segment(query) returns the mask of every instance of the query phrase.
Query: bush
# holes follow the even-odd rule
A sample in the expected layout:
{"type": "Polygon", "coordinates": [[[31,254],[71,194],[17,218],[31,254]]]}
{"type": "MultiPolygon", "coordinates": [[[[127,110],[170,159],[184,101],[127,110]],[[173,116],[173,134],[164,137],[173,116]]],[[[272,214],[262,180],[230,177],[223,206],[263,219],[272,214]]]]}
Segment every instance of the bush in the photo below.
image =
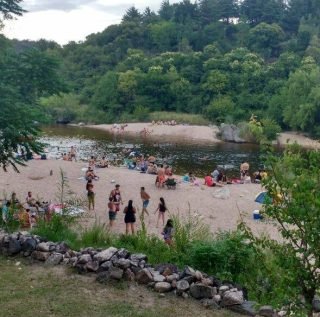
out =
{"type": "Polygon", "coordinates": [[[149,120],[149,110],[148,108],[141,105],[137,105],[134,110],[133,113],[133,117],[139,121],[140,122],[148,122],[149,120]]]}
{"type": "Polygon", "coordinates": [[[234,112],[235,105],[231,98],[228,96],[222,96],[210,103],[210,105],[206,108],[205,112],[206,116],[213,122],[219,123],[224,122],[225,122],[228,116],[234,112]]]}
{"type": "Polygon", "coordinates": [[[68,216],[62,216],[58,214],[53,214],[53,215],[50,221],[39,220],[36,227],[32,230],[32,233],[40,236],[50,241],[56,242],[63,241],[68,244],[73,245],[77,239],[77,233],[73,231],[70,227],[71,227],[71,223],[68,216]]]}

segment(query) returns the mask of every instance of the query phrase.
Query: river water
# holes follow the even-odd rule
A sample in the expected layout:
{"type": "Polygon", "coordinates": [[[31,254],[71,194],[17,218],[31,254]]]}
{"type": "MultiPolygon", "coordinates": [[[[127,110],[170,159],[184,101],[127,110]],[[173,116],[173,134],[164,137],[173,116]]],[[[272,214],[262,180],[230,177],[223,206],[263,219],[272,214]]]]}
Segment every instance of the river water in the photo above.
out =
{"type": "Polygon", "coordinates": [[[225,166],[228,176],[238,176],[240,163],[245,160],[250,163],[250,169],[252,172],[258,169],[264,163],[258,145],[248,144],[220,143],[218,144],[191,144],[165,143],[157,142],[139,137],[134,137],[112,134],[105,131],[80,127],[58,125],[43,127],[43,135],[41,140],[46,143],[49,151],[49,157],[54,158],[64,152],[68,152],[72,145],[76,147],[78,154],[81,159],[87,159],[92,155],[98,157],[105,156],[112,160],[117,159],[122,160],[125,156],[124,151],[130,152],[132,149],[146,156],[152,155],[161,161],[173,166],[174,172],[181,175],[191,171],[196,175],[200,177],[213,170],[217,165],[221,165],[225,166]]]}

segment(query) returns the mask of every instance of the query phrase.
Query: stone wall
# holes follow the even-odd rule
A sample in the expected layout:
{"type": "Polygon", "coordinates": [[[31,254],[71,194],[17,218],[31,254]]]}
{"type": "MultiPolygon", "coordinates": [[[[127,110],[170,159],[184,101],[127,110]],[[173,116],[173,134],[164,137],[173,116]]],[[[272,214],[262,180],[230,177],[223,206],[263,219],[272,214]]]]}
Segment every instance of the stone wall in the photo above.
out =
{"type": "MultiPolygon", "coordinates": [[[[64,242],[58,243],[50,242],[27,232],[22,232],[11,234],[0,231],[0,253],[5,256],[9,256],[20,255],[24,257],[29,257],[35,261],[40,261],[50,266],[59,265],[67,265],[74,268],[79,273],[87,273],[91,272],[97,274],[96,280],[101,283],[107,283],[111,280],[123,280],[143,284],[157,292],[162,293],[173,292],[176,296],[180,296],[186,298],[190,297],[200,301],[203,305],[209,309],[216,309],[225,308],[250,316],[263,316],[270,317],[285,316],[285,311],[277,312],[270,306],[264,306],[257,310],[255,303],[247,300],[246,290],[240,286],[230,282],[224,282],[214,276],[210,276],[204,273],[187,266],[183,270],[179,270],[175,265],[169,264],[162,264],[153,267],[148,262],[147,256],[143,254],[133,254],[124,249],[119,249],[112,247],[104,249],[85,248],[78,252],[70,249],[64,242]]],[[[316,301],[314,307],[320,309],[318,301],[316,301]]]]}

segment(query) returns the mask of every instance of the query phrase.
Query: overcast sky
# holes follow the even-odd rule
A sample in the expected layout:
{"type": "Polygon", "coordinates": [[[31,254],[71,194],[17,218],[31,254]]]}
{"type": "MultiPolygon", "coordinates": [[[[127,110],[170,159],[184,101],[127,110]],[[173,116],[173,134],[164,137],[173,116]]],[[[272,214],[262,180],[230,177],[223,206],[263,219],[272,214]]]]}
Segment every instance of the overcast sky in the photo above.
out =
{"type": "MultiPolygon", "coordinates": [[[[10,38],[37,40],[43,38],[56,41],[60,44],[65,44],[71,41],[79,41],[84,40],[87,35],[104,30],[109,25],[119,23],[125,11],[133,5],[142,12],[148,6],[153,10],[158,11],[162,0],[60,0],[23,0],[22,7],[28,11],[21,17],[13,21],[6,21],[3,33],[10,38]]],[[[182,0],[170,0],[170,3],[180,2],[182,0]]]]}

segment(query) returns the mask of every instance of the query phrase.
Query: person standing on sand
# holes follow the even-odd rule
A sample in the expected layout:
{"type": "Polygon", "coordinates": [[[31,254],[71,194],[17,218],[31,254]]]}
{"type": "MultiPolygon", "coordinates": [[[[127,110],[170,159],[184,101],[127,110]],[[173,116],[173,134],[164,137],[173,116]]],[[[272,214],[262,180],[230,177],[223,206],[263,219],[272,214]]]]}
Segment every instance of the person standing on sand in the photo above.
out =
{"type": "Polygon", "coordinates": [[[115,219],[116,221],[116,216],[117,212],[116,211],[116,207],[113,201],[113,198],[111,197],[109,197],[108,209],[109,217],[109,224],[110,228],[112,228],[114,224],[115,219]]]}
{"type": "Polygon", "coordinates": [[[91,206],[93,211],[95,210],[95,194],[93,189],[94,187],[93,183],[92,185],[92,180],[89,180],[86,186],[87,191],[88,203],[89,211],[91,211],[91,206]]]}
{"type": "Polygon", "coordinates": [[[70,158],[72,162],[74,158],[75,162],[77,161],[76,158],[76,150],[74,146],[71,146],[70,151],[70,158]]]}
{"type": "Polygon", "coordinates": [[[244,160],[240,166],[240,175],[242,180],[246,177],[244,176],[248,176],[249,172],[249,167],[250,167],[248,162],[245,161],[244,160]]]}
{"type": "Polygon", "coordinates": [[[149,204],[150,199],[150,195],[146,192],[144,187],[141,187],[140,195],[142,200],[143,205],[142,208],[142,216],[144,219],[144,213],[146,213],[149,217],[149,212],[148,214],[147,208],[149,204]]]}
{"type": "Polygon", "coordinates": [[[114,205],[115,203],[115,205],[117,213],[120,209],[120,203],[123,204],[123,203],[120,190],[120,185],[118,184],[116,184],[114,189],[111,191],[109,197],[112,198],[114,205]]]}
{"type": "Polygon", "coordinates": [[[161,163],[160,167],[157,172],[157,179],[156,183],[158,187],[159,188],[164,186],[165,178],[165,170],[162,164],[161,163]]]}
{"type": "Polygon", "coordinates": [[[133,201],[131,200],[129,200],[128,205],[124,209],[125,216],[124,219],[126,226],[126,234],[129,234],[130,228],[133,235],[135,232],[135,224],[136,218],[135,216],[136,210],[133,206],[133,201]]]}
{"type": "Polygon", "coordinates": [[[160,218],[162,219],[162,223],[164,227],[165,219],[165,213],[167,210],[167,209],[163,196],[162,198],[161,196],[160,201],[158,205],[158,207],[155,212],[155,213],[159,212],[158,215],[158,217],[156,227],[158,228],[160,218]]]}

